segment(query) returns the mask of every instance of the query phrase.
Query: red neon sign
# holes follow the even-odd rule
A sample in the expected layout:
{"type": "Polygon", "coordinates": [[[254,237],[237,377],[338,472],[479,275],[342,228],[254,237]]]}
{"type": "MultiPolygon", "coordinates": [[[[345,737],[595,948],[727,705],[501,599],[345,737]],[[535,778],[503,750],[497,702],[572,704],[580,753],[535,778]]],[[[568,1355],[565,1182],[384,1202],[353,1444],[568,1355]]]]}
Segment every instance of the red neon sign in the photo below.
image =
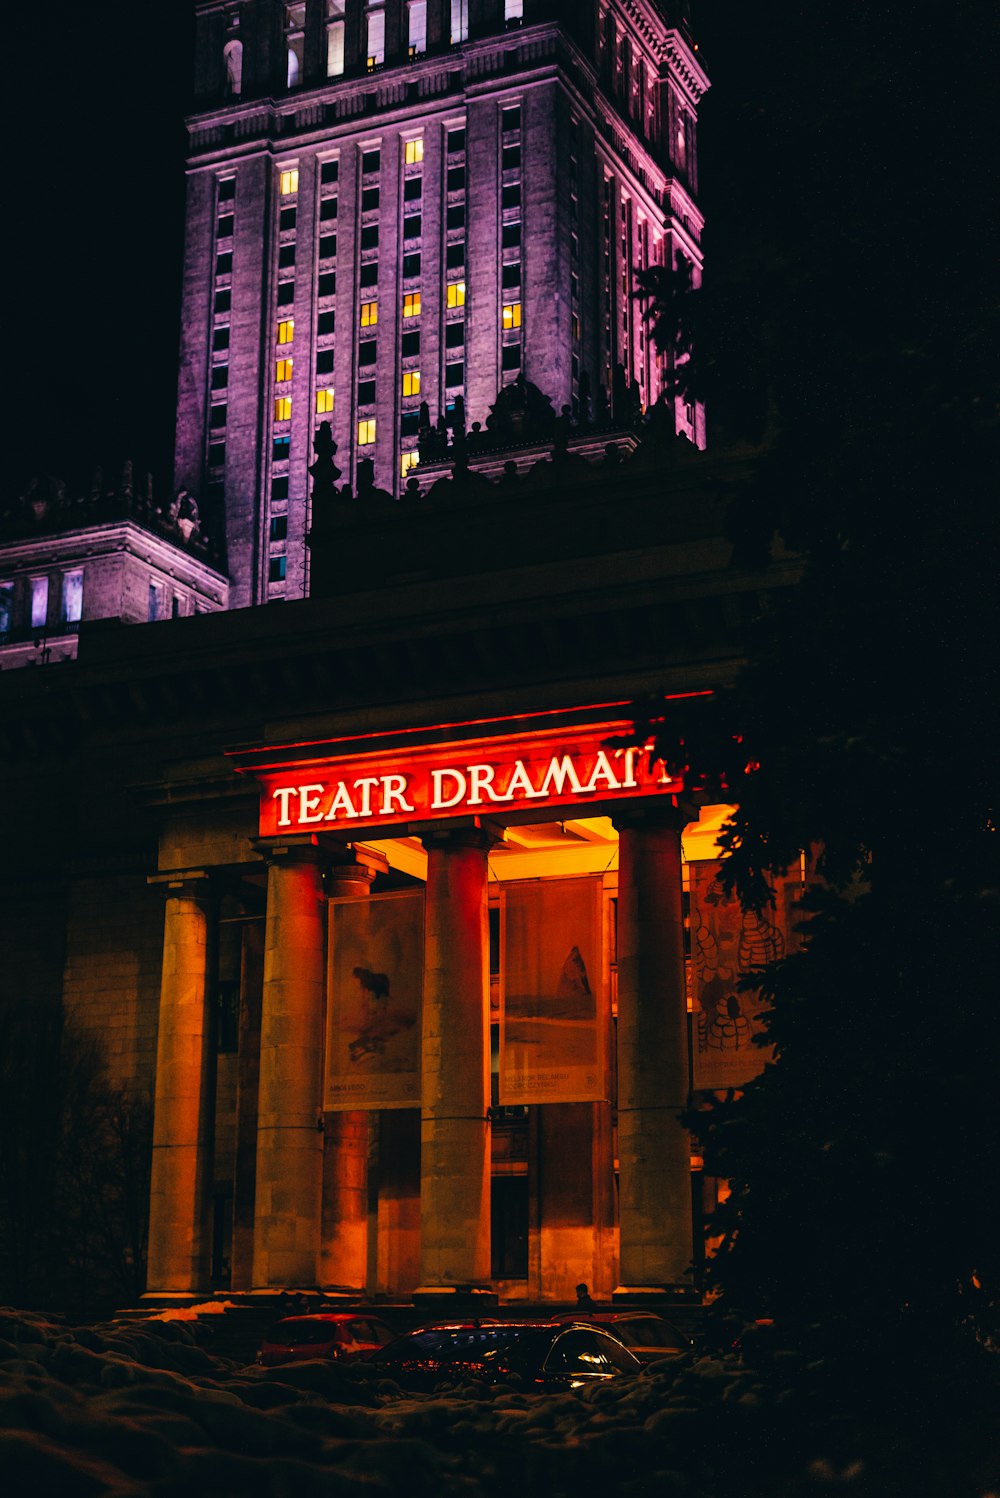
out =
{"type": "Polygon", "coordinates": [[[609,747],[609,739],[627,736],[633,725],[623,721],[576,728],[546,730],[525,736],[466,740],[449,744],[378,752],[306,762],[258,772],[261,789],[260,831],[263,836],[322,831],[347,831],[424,822],[471,814],[500,816],[513,809],[571,807],[584,817],[595,804],[655,795],[677,794],[683,789],[681,779],[669,777],[661,763],[651,767],[646,749],[609,747]]]}

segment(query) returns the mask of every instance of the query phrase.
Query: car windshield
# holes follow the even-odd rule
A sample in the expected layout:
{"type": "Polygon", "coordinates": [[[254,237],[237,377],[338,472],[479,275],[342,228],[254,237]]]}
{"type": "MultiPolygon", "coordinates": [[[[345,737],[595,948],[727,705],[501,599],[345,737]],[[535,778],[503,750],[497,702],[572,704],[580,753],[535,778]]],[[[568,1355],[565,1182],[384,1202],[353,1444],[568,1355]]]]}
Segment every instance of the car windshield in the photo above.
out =
{"type": "Polygon", "coordinates": [[[336,1337],[336,1324],[331,1322],[317,1321],[305,1319],[281,1321],[269,1330],[264,1340],[272,1345],[284,1347],[325,1344],[334,1341],[336,1337]]]}
{"type": "Polygon", "coordinates": [[[651,1346],[680,1349],[685,1346],[685,1340],[675,1327],[661,1318],[652,1316],[616,1320],[608,1325],[608,1330],[628,1347],[651,1346]]]}
{"type": "Polygon", "coordinates": [[[402,1363],[426,1358],[435,1362],[454,1362],[477,1361],[503,1350],[521,1345],[540,1335],[537,1327],[500,1325],[461,1329],[430,1328],[421,1332],[400,1338],[377,1354],[375,1360],[379,1362],[402,1363]]]}

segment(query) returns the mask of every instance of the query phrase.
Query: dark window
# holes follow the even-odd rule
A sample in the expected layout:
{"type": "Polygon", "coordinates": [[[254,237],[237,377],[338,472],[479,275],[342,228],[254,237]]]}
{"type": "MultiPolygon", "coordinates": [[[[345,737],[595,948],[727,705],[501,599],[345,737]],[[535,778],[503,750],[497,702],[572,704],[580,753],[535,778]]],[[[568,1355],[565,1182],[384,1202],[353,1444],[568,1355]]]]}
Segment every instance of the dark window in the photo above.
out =
{"type": "Polygon", "coordinates": [[[227,422],[227,407],[225,403],[212,406],[210,413],[210,426],[213,430],[225,427],[227,422]]]}
{"type": "Polygon", "coordinates": [[[445,382],[446,388],[452,388],[460,386],[464,383],[464,362],[460,363],[447,364],[445,371],[445,382]]]}
{"type": "Polygon", "coordinates": [[[339,172],[339,160],[331,160],[322,162],[320,172],[320,181],[324,184],[335,182],[338,180],[339,172]]]}
{"type": "Polygon", "coordinates": [[[335,332],[336,313],[332,310],[328,310],[319,313],[317,320],[317,336],[324,336],[335,332]]]}
{"type": "Polygon", "coordinates": [[[521,189],[520,184],[510,184],[502,188],[501,197],[501,205],[502,209],[512,209],[520,206],[521,200],[521,189]]]}
{"type": "Polygon", "coordinates": [[[217,442],[209,445],[208,454],[208,462],[210,467],[216,467],[221,466],[225,463],[226,445],[224,442],[217,442]]]}
{"type": "Polygon", "coordinates": [[[213,366],[211,377],[211,388],[214,390],[224,389],[228,386],[229,368],[226,364],[213,366]]]}
{"type": "Polygon", "coordinates": [[[239,1017],[240,1009],[240,986],[238,980],[219,981],[216,993],[216,1050],[221,1053],[235,1053],[238,1049],[239,1017]]]}
{"type": "Polygon", "coordinates": [[[233,200],[235,196],[235,177],[230,177],[219,180],[218,193],[218,198],[220,202],[233,200]]]}
{"type": "Polygon", "coordinates": [[[316,372],[319,376],[333,373],[334,367],[334,351],[331,349],[318,352],[316,358],[316,372]]]}
{"type": "Polygon", "coordinates": [[[492,1260],[491,1273],[494,1278],[511,1279],[528,1279],[528,1176],[495,1177],[491,1183],[491,1240],[492,1260]]]}
{"type": "Polygon", "coordinates": [[[289,480],[287,476],[272,478],[271,487],[271,496],[272,500],[286,500],[288,497],[289,485],[289,480]]]}
{"type": "Polygon", "coordinates": [[[338,198],[334,196],[321,201],[320,212],[320,218],[321,222],[329,222],[337,219],[338,215],[338,198]]]}
{"type": "MultiPolygon", "coordinates": [[[[269,529],[269,539],[273,542],[279,542],[285,540],[287,536],[287,515],[279,515],[271,518],[269,529]]],[[[286,477],[283,481],[287,491],[288,481],[286,477]]]]}
{"type": "Polygon", "coordinates": [[[290,437],[286,436],[274,438],[272,445],[272,457],[273,461],[280,461],[288,459],[290,451],[290,437]]]}
{"type": "Polygon", "coordinates": [[[419,431],[419,410],[404,411],[401,417],[400,427],[401,435],[405,437],[417,435],[419,431]]]}
{"type": "Polygon", "coordinates": [[[466,133],[464,128],[449,130],[447,133],[447,154],[453,154],[464,152],[466,145],[466,133]]]}
{"type": "Polygon", "coordinates": [[[380,168],[380,150],[374,149],[362,153],[362,170],[363,174],[378,172],[380,168]]]}
{"type": "Polygon", "coordinates": [[[378,278],[378,261],[373,261],[361,265],[360,270],[359,282],[361,286],[372,286],[377,284],[378,278]]]}
{"type": "Polygon", "coordinates": [[[413,357],[419,355],[420,351],[420,333],[418,329],[417,331],[410,331],[402,333],[401,346],[401,353],[403,358],[413,357]]]}
{"type": "Polygon", "coordinates": [[[518,370],[521,365],[521,347],[519,342],[515,343],[505,344],[502,349],[502,370],[518,370]]]}
{"type": "Polygon", "coordinates": [[[404,279],[410,279],[418,277],[421,272],[421,254],[419,252],[403,255],[402,272],[404,279]]]}
{"type": "Polygon", "coordinates": [[[520,144],[503,145],[502,152],[502,167],[503,171],[517,169],[521,163],[521,149],[520,144]]]}
{"type": "Polygon", "coordinates": [[[373,405],[376,400],[376,380],[361,380],[358,386],[358,406],[373,405]]]}
{"type": "Polygon", "coordinates": [[[214,311],[217,313],[224,313],[229,311],[231,306],[231,293],[229,289],[216,291],[214,299],[214,311]]]}
{"type": "Polygon", "coordinates": [[[231,237],[233,233],[233,228],[234,220],[232,214],[228,214],[218,218],[217,229],[217,238],[222,239],[231,237]]]}
{"type": "Polygon", "coordinates": [[[269,561],[268,578],[269,582],[275,582],[284,580],[286,576],[286,568],[287,560],[285,555],[271,557],[269,561]]]}
{"type": "Polygon", "coordinates": [[[295,229],[297,212],[296,207],[291,206],[280,209],[279,224],[279,230],[283,232],[295,229]]]}
{"type": "Polygon", "coordinates": [[[464,346],[465,338],[465,330],[464,321],[460,321],[446,323],[445,346],[450,349],[464,346]]]}
{"type": "Polygon", "coordinates": [[[229,349],[230,331],[228,327],[219,327],[214,329],[212,343],[213,350],[219,351],[229,349]]]}
{"type": "Polygon", "coordinates": [[[293,267],[295,263],[296,249],[295,242],[279,247],[278,262],[279,268],[286,268],[293,267]]]}
{"type": "Polygon", "coordinates": [[[502,268],[502,287],[506,288],[515,287],[520,284],[521,276],[521,267],[519,262],[505,263],[502,268]]]}
{"type": "Polygon", "coordinates": [[[219,276],[229,275],[232,271],[233,259],[231,252],[226,252],[218,255],[216,259],[216,274],[219,276]]]}
{"type": "Polygon", "coordinates": [[[403,235],[404,239],[411,239],[420,237],[421,233],[422,224],[420,215],[410,215],[403,218],[403,235]]]}
{"type": "Polygon", "coordinates": [[[446,219],[446,226],[448,230],[453,230],[464,229],[465,225],[465,208],[464,204],[458,204],[447,208],[446,219]]]}
{"type": "Polygon", "coordinates": [[[288,281],[279,283],[277,291],[277,304],[280,306],[286,306],[294,303],[294,295],[295,285],[294,281],[288,281]]]}
{"type": "Polygon", "coordinates": [[[334,257],[337,252],[337,234],[321,235],[319,242],[319,255],[320,259],[328,259],[334,257]]]}
{"type": "Polygon", "coordinates": [[[520,105],[503,108],[501,112],[502,118],[502,131],[505,133],[520,129],[521,125],[521,110],[520,105]]]}
{"type": "Polygon", "coordinates": [[[367,250],[377,248],[379,244],[379,225],[370,225],[362,228],[360,238],[360,249],[367,250]]]}
{"type": "Polygon", "coordinates": [[[377,187],[369,187],[362,190],[361,205],[362,212],[367,212],[377,210],[379,206],[380,198],[380,189],[377,187]]]}
{"type": "Polygon", "coordinates": [[[449,244],[446,248],[446,268],[451,269],[460,267],[464,264],[465,258],[465,246],[464,241],[453,244],[449,244]]]}
{"type": "Polygon", "coordinates": [[[359,353],[358,362],[360,367],[366,367],[374,365],[376,361],[377,345],[375,339],[362,341],[359,345],[359,353]]]}
{"type": "Polygon", "coordinates": [[[447,173],[447,192],[458,191],[464,189],[466,180],[464,165],[449,167],[447,173]]]}
{"type": "Polygon", "coordinates": [[[404,182],[404,201],[410,201],[419,200],[422,195],[422,177],[418,175],[406,178],[404,182]]]}
{"type": "Polygon", "coordinates": [[[327,271],[318,276],[317,293],[319,298],[323,298],[334,295],[336,291],[336,271],[327,271]]]}
{"type": "Polygon", "coordinates": [[[502,225],[502,244],[503,248],[512,248],[519,247],[521,242],[521,226],[520,222],[513,222],[502,225]]]}

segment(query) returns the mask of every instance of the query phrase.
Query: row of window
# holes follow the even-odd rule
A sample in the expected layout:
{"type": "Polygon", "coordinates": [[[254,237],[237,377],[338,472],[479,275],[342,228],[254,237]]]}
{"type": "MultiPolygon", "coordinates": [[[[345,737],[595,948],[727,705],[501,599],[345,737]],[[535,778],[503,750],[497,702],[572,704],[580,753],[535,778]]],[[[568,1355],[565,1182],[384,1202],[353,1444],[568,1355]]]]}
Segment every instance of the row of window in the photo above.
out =
{"type": "MultiPolygon", "coordinates": [[[[50,621],[50,600],[52,580],[49,575],[37,575],[27,579],[26,616],[31,630],[43,630],[51,624],[55,628],[77,624],[82,618],[83,584],[83,569],[73,569],[59,574],[56,596],[59,602],[58,616],[50,621]]],[[[18,585],[12,580],[0,581],[0,640],[8,637],[16,626],[18,585]]]]}

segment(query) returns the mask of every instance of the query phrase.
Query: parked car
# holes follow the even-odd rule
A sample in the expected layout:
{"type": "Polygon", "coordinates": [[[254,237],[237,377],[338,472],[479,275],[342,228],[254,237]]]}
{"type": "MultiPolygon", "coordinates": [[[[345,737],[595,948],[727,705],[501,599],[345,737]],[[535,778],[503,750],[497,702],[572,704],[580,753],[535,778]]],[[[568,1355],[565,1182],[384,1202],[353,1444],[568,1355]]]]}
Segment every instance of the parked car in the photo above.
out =
{"type": "Polygon", "coordinates": [[[653,1312],[621,1309],[603,1311],[563,1313],[553,1319],[562,1322],[582,1323],[603,1328],[610,1332],[624,1344],[644,1366],[663,1358],[678,1357],[694,1349],[693,1340],[671,1322],[653,1312]]]}
{"type": "Polygon", "coordinates": [[[641,1371],[642,1364],[614,1335],[600,1328],[580,1323],[547,1322],[485,1322],[421,1328],[372,1353],[366,1361],[406,1388],[429,1391],[444,1383],[472,1379],[494,1384],[512,1381],[527,1392],[579,1388],[591,1383],[641,1371]]]}
{"type": "Polygon", "coordinates": [[[265,1333],[258,1356],[258,1363],[266,1367],[274,1367],[295,1361],[329,1358],[344,1359],[364,1357],[396,1339],[396,1332],[379,1318],[365,1314],[345,1312],[322,1312],[283,1318],[265,1333]]]}

